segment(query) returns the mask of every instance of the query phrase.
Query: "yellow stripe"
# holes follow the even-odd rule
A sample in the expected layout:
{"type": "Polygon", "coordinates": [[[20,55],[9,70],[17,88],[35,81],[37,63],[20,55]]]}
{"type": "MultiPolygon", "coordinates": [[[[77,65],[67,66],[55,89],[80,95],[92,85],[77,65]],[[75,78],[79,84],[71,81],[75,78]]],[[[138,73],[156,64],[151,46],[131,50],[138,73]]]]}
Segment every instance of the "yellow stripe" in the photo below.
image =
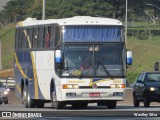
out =
{"type": "Polygon", "coordinates": [[[34,60],[32,52],[30,52],[32,63],[34,76],[34,82],[35,88],[34,86],[35,90],[35,99],[38,99],[39,98],[38,93],[38,80],[37,76],[36,69],[34,62],[34,60]]]}
{"type": "Polygon", "coordinates": [[[33,80],[29,78],[24,72],[19,63],[16,53],[15,54],[14,53],[15,57],[16,64],[21,74],[24,78],[28,78],[28,80],[33,80]]]}
{"type": "Polygon", "coordinates": [[[92,86],[92,79],[90,79],[90,81],[89,85],[92,86]]]}
{"type": "Polygon", "coordinates": [[[23,22],[18,22],[18,24],[20,27],[23,26],[23,22]]]}
{"type": "MultiPolygon", "coordinates": [[[[39,98],[38,93],[38,80],[36,71],[36,67],[35,67],[33,54],[34,53],[30,52],[32,64],[33,69],[32,67],[33,71],[34,77],[34,83],[35,95],[35,99],[38,99],[39,98]]],[[[23,30],[23,31],[28,42],[29,47],[31,50],[31,44],[30,40],[29,35],[28,35],[26,30],[23,30]]]]}
{"type": "Polygon", "coordinates": [[[99,82],[111,81],[109,79],[105,79],[103,80],[99,80],[95,82],[90,82],[90,86],[92,86],[94,84],[101,83],[99,82]]]}
{"type": "Polygon", "coordinates": [[[21,89],[19,85],[18,84],[17,82],[16,87],[18,91],[20,95],[21,93],[21,89]]]}
{"type": "Polygon", "coordinates": [[[23,30],[24,33],[26,38],[27,38],[28,43],[29,47],[30,48],[31,48],[31,44],[29,36],[26,31],[27,30],[23,30]]]}

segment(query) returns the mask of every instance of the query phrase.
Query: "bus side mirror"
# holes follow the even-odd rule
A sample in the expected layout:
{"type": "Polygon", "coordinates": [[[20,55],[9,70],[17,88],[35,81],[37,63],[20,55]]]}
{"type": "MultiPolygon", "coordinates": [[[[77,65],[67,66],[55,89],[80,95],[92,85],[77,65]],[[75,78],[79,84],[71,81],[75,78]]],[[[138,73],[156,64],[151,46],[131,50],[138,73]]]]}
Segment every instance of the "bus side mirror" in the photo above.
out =
{"type": "Polygon", "coordinates": [[[56,50],[55,55],[55,60],[57,64],[59,64],[63,61],[62,60],[61,50],[56,50]]]}
{"type": "Polygon", "coordinates": [[[127,61],[126,59],[127,65],[132,65],[132,51],[127,51],[127,61]]]}

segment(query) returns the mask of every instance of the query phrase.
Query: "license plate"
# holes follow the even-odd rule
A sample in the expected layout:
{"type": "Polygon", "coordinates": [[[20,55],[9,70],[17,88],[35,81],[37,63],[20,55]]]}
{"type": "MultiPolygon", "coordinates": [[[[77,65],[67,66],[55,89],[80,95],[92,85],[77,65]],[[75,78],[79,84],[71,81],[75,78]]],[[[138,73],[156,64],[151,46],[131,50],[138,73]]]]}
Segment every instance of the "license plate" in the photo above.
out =
{"type": "Polygon", "coordinates": [[[100,95],[100,93],[89,93],[89,96],[92,97],[99,97],[100,95]]]}

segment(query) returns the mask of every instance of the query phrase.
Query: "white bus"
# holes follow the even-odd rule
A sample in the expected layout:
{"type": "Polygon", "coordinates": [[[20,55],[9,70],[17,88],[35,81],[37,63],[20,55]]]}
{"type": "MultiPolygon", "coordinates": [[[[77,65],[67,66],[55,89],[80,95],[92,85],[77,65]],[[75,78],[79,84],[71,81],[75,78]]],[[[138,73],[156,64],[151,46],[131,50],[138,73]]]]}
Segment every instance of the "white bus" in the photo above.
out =
{"type": "Polygon", "coordinates": [[[16,91],[17,95],[21,98],[26,108],[32,108],[36,107],[43,108],[45,103],[50,102],[55,109],[61,109],[70,104],[74,108],[86,108],[89,103],[96,103],[101,106],[106,106],[109,108],[116,108],[116,102],[124,99],[124,95],[126,84],[126,66],[132,64],[132,53],[126,50],[126,45],[124,37],[124,29],[122,24],[119,20],[107,18],[84,16],[77,16],[70,18],[59,19],[37,20],[33,18],[28,18],[24,21],[18,23],[16,27],[15,44],[15,71],[16,91]]]}

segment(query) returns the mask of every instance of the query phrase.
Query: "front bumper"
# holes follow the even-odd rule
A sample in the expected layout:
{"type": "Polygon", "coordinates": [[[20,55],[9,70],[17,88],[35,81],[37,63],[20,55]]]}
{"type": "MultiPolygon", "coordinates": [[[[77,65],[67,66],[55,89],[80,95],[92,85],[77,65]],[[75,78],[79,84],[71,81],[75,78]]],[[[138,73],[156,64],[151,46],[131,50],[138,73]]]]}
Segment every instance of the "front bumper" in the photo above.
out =
{"type": "Polygon", "coordinates": [[[0,94],[0,102],[4,102],[8,101],[8,95],[2,94],[0,94]]]}
{"type": "Polygon", "coordinates": [[[0,102],[7,102],[8,101],[8,97],[0,97],[0,102]]]}
{"type": "Polygon", "coordinates": [[[61,100],[60,98],[58,101],[73,101],[86,100],[91,102],[94,101],[94,102],[102,100],[113,100],[120,101],[124,100],[125,90],[126,89],[84,89],[86,90],[82,89],[63,89],[62,92],[61,100]],[[93,93],[99,93],[99,96],[91,96],[89,95],[93,93]],[[67,94],[74,94],[73,96],[71,95],[70,96],[67,94]]]}
{"type": "Polygon", "coordinates": [[[152,102],[160,102],[160,91],[149,91],[147,95],[149,100],[152,102]]]}

